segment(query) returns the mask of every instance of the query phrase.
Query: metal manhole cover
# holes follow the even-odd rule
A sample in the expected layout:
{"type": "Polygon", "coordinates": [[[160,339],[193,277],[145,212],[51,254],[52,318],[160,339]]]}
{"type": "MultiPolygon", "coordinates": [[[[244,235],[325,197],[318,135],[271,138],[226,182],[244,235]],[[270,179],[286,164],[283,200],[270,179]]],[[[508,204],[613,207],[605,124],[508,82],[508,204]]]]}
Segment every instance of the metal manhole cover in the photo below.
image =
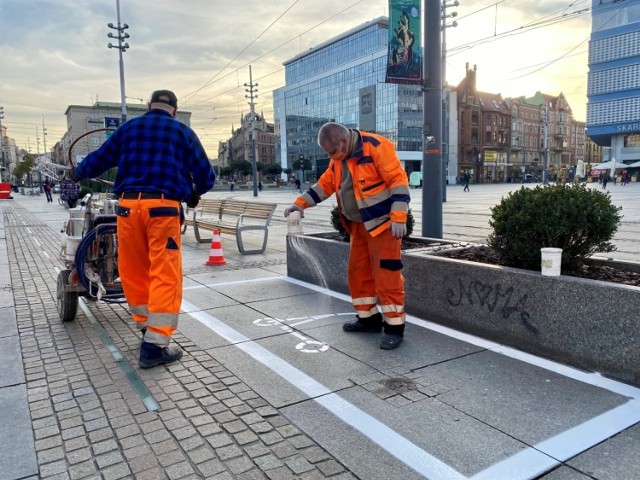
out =
{"type": "Polygon", "coordinates": [[[404,378],[389,378],[391,379],[384,380],[380,382],[382,385],[391,390],[398,393],[404,393],[413,390],[417,390],[418,386],[414,381],[404,378]]]}

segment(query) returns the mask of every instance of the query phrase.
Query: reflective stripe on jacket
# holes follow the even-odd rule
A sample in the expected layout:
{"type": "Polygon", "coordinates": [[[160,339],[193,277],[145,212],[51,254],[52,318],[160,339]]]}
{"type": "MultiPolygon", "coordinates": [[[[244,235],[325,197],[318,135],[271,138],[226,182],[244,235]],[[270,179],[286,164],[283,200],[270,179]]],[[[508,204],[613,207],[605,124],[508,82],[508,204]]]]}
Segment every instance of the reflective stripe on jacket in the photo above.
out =
{"type": "MultiPolygon", "coordinates": [[[[383,136],[356,130],[352,130],[358,134],[357,144],[351,157],[346,161],[353,180],[354,195],[366,230],[374,237],[389,227],[389,222],[406,223],[408,206],[410,199],[408,179],[399,159],[391,142],[383,136]]],[[[313,186],[302,195],[296,199],[295,203],[303,208],[312,207],[328,198],[339,190],[342,180],[341,162],[332,158],[327,169],[313,186]]],[[[338,196],[338,205],[341,210],[340,200],[338,196]]]]}

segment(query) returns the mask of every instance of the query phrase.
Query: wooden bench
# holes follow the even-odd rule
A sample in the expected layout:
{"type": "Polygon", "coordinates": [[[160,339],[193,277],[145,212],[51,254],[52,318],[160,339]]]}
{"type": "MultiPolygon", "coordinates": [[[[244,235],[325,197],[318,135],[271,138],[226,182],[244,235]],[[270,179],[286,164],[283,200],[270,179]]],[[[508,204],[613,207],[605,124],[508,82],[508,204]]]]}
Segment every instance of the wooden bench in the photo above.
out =
{"type": "Polygon", "coordinates": [[[228,199],[201,199],[196,209],[186,209],[182,234],[186,231],[187,226],[192,226],[197,241],[201,243],[210,242],[212,238],[201,238],[200,229],[205,229],[209,232],[219,228],[220,233],[235,234],[239,251],[243,254],[256,254],[265,252],[268,236],[268,226],[277,204],[228,199]],[[262,249],[246,250],[243,243],[242,232],[255,230],[264,232],[262,249]]]}

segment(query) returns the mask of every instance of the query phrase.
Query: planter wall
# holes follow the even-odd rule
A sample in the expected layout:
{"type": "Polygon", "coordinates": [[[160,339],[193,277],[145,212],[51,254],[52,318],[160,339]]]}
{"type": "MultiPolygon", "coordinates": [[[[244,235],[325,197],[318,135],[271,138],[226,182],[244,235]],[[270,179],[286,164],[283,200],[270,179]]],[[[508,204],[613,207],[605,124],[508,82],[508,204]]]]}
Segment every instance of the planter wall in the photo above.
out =
{"type": "MultiPolygon", "coordinates": [[[[537,272],[439,257],[426,250],[410,250],[403,253],[407,313],[532,353],[583,369],[592,370],[640,386],[640,288],[636,287],[566,276],[546,277],[537,272]]],[[[289,276],[336,291],[349,294],[346,276],[349,245],[344,242],[324,239],[314,234],[287,238],[287,267],[289,276]]]]}

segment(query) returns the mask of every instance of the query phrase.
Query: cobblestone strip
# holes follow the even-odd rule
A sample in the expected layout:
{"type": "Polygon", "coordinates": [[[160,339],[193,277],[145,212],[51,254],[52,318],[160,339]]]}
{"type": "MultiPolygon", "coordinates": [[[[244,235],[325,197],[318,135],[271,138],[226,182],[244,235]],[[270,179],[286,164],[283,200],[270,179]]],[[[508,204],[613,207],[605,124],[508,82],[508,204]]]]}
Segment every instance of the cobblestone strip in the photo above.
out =
{"type": "MultiPolygon", "coordinates": [[[[299,430],[248,386],[183,335],[176,334],[175,340],[185,351],[182,361],[169,366],[137,371],[162,408],[156,412],[148,412],[81,310],[75,321],[62,324],[58,318],[55,301],[58,237],[47,226],[29,222],[30,234],[11,209],[4,216],[29,404],[40,471],[39,478],[66,479],[97,478],[108,480],[124,478],[147,479],[307,479],[351,479],[355,477],[310,438],[299,430]],[[37,249],[32,236],[37,237],[42,246],[37,249]],[[49,258],[41,252],[43,248],[49,252],[49,258]]],[[[129,322],[129,316],[123,306],[91,303],[89,307],[130,363],[136,367],[140,338],[129,322]]],[[[29,214],[21,210],[23,220],[29,214]]]]}

